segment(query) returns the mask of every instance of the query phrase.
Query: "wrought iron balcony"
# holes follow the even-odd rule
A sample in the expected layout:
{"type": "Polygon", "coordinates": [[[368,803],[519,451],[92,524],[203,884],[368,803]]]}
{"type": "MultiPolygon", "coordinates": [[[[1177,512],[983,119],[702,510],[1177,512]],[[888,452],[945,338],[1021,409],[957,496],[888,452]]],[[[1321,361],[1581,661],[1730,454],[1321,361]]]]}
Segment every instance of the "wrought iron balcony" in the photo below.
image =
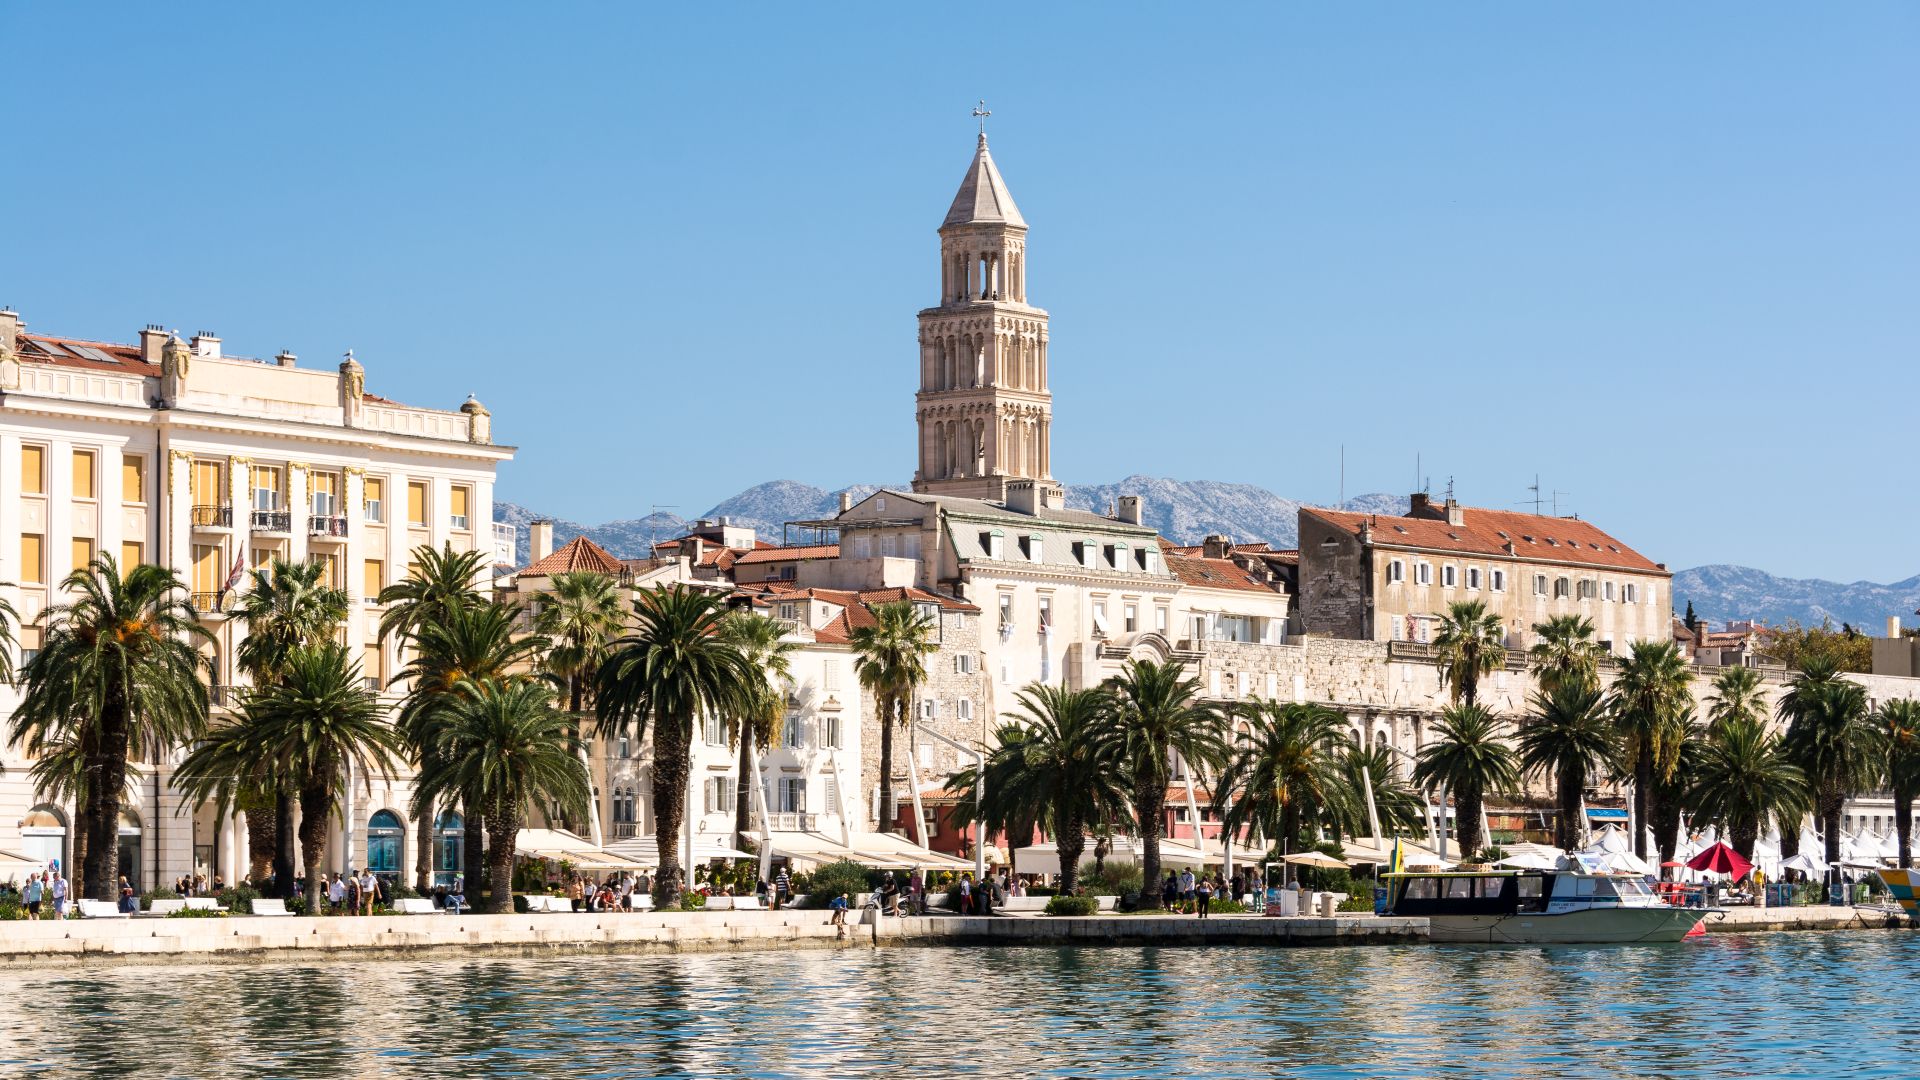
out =
{"type": "Polygon", "coordinates": [[[257,532],[291,533],[291,511],[281,510],[253,510],[251,516],[251,530],[257,532]]]}
{"type": "Polygon", "coordinates": [[[214,505],[193,505],[190,510],[191,525],[196,528],[230,528],[232,524],[232,508],[230,504],[214,505]]]}
{"type": "Polygon", "coordinates": [[[333,516],[315,516],[309,518],[309,535],[315,537],[346,538],[348,534],[348,520],[345,516],[335,515],[333,516]]]}
{"type": "Polygon", "coordinates": [[[204,614],[226,614],[221,608],[223,597],[219,592],[192,592],[190,596],[190,603],[195,611],[204,614]]]}

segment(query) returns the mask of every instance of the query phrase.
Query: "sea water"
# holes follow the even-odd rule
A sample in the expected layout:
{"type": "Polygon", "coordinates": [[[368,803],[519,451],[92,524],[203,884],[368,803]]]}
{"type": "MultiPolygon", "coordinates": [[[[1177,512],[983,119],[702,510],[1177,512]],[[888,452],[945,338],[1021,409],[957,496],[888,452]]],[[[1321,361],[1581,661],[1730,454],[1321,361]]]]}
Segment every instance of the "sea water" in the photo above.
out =
{"type": "Polygon", "coordinates": [[[217,1076],[654,1077],[945,1076],[1172,1077],[1315,1076],[1910,1076],[1920,1048],[1913,973],[1920,968],[1920,936],[1885,931],[1718,936],[1669,946],[1547,947],[1410,946],[1327,948],[899,948],[662,955],[579,955],[532,959],[288,961],[216,966],[114,964],[7,971],[0,1003],[0,1074],[76,1077],[217,1076]]]}

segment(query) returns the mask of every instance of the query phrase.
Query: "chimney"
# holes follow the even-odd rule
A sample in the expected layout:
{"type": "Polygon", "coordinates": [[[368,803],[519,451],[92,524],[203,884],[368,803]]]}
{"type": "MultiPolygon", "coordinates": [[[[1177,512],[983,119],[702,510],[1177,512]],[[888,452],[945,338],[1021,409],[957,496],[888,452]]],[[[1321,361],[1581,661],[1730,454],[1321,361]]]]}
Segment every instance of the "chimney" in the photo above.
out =
{"type": "Polygon", "coordinates": [[[1886,637],[1890,640],[1898,640],[1901,636],[1901,619],[1897,616],[1889,616],[1886,620],[1886,637]]]}
{"type": "Polygon", "coordinates": [[[297,366],[297,356],[290,350],[283,350],[274,357],[279,367],[290,368],[297,366]]]}
{"type": "Polygon", "coordinates": [[[0,352],[15,352],[18,347],[18,335],[24,324],[17,313],[9,308],[0,308],[0,352]]]}
{"type": "Polygon", "coordinates": [[[1039,507],[1039,497],[1038,484],[1031,480],[1009,481],[1006,487],[1005,501],[1009,510],[1030,515],[1036,514],[1039,507]]]}
{"type": "Polygon", "coordinates": [[[851,509],[853,502],[853,498],[850,491],[841,491],[838,496],[838,508],[840,513],[846,513],[851,509]]]}
{"type": "Polygon", "coordinates": [[[156,366],[161,363],[163,350],[168,340],[169,334],[158,324],[148,324],[140,333],[140,355],[143,362],[156,366]]]}
{"type": "Polygon", "coordinates": [[[1426,492],[1415,492],[1409,496],[1409,517],[1428,517],[1431,509],[1431,501],[1426,492]]]}
{"type": "Polygon", "coordinates": [[[1143,525],[1143,502],[1141,496],[1127,495],[1118,497],[1117,506],[1117,517],[1120,522],[1136,525],[1143,525]]]}
{"type": "Polygon", "coordinates": [[[195,333],[191,341],[191,349],[194,356],[198,357],[219,358],[221,354],[221,339],[214,335],[209,331],[202,330],[195,333]]]}
{"type": "Polygon", "coordinates": [[[703,538],[697,534],[691,534],[681,543],[679,553],[687,558],[689,567],[698,567],[701,561],[705,544],[703,538]]]}
{"type": "Polygon", "coordinates": [[[1448,498],[1444,504],[1447,521],[1450,526],[1458,527],[1464,525],[1464,510],[1454,499],[1448,498]]]}
{"type": "Polygon", "coordinates": [[[553,522],[549,520],[536,520],[529,525],[530,564],[545,558],[553,552],[553,522]]]}
{"type": "Polygon", "coordinates": [[[1204,557],[1211,559],[1223,559],[1229,557],[1233,549],[1232,540],[1227,536],[1215,534],[1206,536],[1202,545],[1204,557]]]}

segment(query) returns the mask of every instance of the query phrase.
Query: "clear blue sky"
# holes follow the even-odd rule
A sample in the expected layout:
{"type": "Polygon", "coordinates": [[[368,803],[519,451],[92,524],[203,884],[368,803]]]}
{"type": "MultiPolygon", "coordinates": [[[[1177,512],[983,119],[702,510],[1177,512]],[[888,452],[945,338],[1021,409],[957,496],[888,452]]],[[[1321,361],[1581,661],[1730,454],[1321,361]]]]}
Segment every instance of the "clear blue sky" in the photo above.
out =
{"type": "Polygon", "coordinates": [[[1344,442],[1348,493],[1411,488],[1418,452],[1437,490],[1452,476],[1468,504],[1518,505],[1536,471],[1568,506],[1675,568],[1725,560],[1796,575],[1890,579],[1920,571],[1920,499],[1914,498],[1920,342],[1920,8],[1910,4],[1514,5],[945,7],[757,5],[698,19],[683,5],[328,5],[318,9],[14,4],[0,10],[9,55],[0,296],[40,331],[128,340],[144,322],[221,332],[230,351],[329,365],[352,346],[378,394],[448,408],[475,391],[521,455],[501,476],[500,497],[591,522],[673,504],[688,515],[760,480],[904,481],[913,469],[914,311],[936,299],[936,227],[971,155],[973,99],[988,98],[995,153],[1031,226],[1030,295],[1052,312],[1056,475],[1070,484],[1146,474],[1251,482],[1297,498],[1333,501],[1344,442]]]}

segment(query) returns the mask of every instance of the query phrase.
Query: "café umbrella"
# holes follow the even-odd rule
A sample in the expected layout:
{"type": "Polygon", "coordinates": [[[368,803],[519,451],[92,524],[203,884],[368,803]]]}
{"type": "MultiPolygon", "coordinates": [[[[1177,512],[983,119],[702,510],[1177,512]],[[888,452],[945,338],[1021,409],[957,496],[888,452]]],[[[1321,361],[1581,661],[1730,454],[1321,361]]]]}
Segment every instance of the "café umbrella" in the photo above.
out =
{"type": "Polygon", "coordinates": [[[1689,860],[1686,865],[1692,870],[1724,874],[1737,881],[1751,869],[1751,862],[1723,842],[1717,842],[1689,860]]]}

